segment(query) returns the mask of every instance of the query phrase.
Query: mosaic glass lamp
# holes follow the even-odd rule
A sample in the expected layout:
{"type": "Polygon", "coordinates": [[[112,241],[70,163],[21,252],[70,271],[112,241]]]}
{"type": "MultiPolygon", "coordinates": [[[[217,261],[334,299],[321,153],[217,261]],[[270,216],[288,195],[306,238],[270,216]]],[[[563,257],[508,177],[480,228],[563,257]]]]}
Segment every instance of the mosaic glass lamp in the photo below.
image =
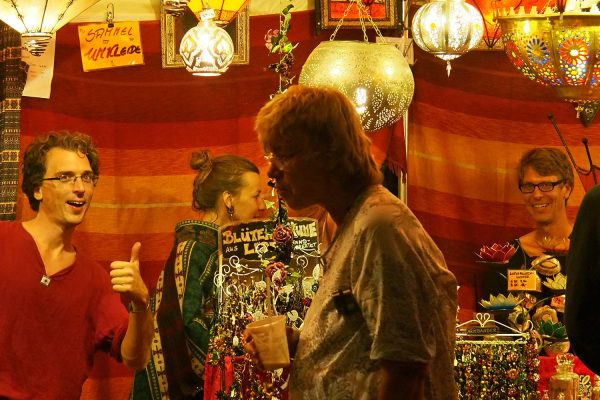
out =
{"type": "Polygon", "coordinates": [[[571,11],[560,13],[549,10],[539,15],[534,7],[530,13],[521,12],[516,14],[511,10],[507,12],[503,10],[498,18],[502,29],[502,38],[507,56],[513,65],[527,77],[543,85],[553,87],[557,95],[566,101],[575,103],[578,114],[587,107],[594,107],[600,99],[600,12],[571,11]]]}

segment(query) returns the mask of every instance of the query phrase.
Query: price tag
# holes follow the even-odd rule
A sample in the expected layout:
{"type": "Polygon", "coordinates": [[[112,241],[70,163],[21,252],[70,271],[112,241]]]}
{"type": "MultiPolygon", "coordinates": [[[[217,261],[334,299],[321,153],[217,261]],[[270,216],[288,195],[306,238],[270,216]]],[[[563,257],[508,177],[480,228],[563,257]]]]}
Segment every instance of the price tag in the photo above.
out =
{"type": "Polygon", "coordinates": [[[508,290],[511,291],[538,291],[537,271],[533,270],[522,270],[508,270],[508,290]]]}
{"type": "Polygon", "coordinates": [[[565,304],[565,295],[560,295],[562,296],[556,296],[552,298],[551,302],[551,306],[560,312],[564,312],[565,304]]]}

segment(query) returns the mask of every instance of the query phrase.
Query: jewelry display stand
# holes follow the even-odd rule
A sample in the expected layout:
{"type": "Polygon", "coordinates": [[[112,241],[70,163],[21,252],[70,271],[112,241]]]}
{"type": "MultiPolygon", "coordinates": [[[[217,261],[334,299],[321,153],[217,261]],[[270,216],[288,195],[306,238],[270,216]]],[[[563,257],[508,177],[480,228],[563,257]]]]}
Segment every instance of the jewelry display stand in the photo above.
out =
{"type": "Polygon", "coordinates": [[[282,254],[277,239],[277,222],[270,220],[252,220],[226,225],[220,228],[219,251],[220,259],[218,272],[213,278],[218,297],[216,321],[213,327],[207,356],[205,394],[206,398],[251,399],[259,400],[286,397],[289,368],[267,371],[257,369],[244,349],[244,330],[249,322],[261,320],[270,315],[285,315],[287,326],[299,328],[302,324],[304,316],[318,288],[321,273],[317,220],[309,218],[287,218],[279,224],[289,227],[289,239],[282,254]]]}
{"type": "Polygon", "coordinates": [[[477,313],[475,319],[457,325],[456,329],[455,364],[455,377],[459,392],[459,398],[464,399],[532,400],[540,397],[536,387],[539,377],[538,367],[539,363],[537,345],[534,337],[527,332],[520,332],[498,321],[494,321],[489,313],[477,313]]]}

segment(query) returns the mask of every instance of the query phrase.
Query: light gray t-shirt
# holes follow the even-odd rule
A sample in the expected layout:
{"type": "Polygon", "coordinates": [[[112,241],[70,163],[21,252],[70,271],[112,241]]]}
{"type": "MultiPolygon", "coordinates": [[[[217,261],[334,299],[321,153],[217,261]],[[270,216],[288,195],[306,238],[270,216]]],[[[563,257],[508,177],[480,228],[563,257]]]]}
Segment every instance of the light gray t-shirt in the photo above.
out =
{"type": "Polygon", "coordinates": [[[429,365],[425,391],[427,399],[457,399],[457,392],[453,373],[455,326],[457,307],[457,285],[455,277],[447,268],[442,254],[406,205],[381,186],[373,186],[359,196],[346,218],[323,261],[324,274],[305,320],[292,369],[290,383],[291,400],[375,400],[378,391],[377,372],[382,359],[403,362],[421,362],[429,365]],[[352,296],[333,296],[340,290],[350,290],[352,296]],[[343,315],[337,308],[347,308],[343,315]]]}

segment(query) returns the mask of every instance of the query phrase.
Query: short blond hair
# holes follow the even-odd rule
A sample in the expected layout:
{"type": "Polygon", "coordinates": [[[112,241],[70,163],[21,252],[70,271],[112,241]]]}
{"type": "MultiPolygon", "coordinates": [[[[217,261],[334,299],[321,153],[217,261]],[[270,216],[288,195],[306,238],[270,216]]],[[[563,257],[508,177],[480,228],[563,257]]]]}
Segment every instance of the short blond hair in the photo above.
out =
{"type": "Polygon", "coordinates": [[[358,113],[350,100],[336,89],[301,86],[290,86],[286,92],[279,94],[262,107],[257,116],[255,127],[264,152],[272,152],[277,156],[286,157],[293,153],[304,152],[312,155],[322,166],[324,171],[341,183],[360,187],[382,182],[382,175],[371,151],[371,141],[363,130],[358,113]]]}
{"type": "Polygon", "coordinates": [[[542,176],[556,175],[560,179],[566,182],[572,189],[574,186],[574,177],[573,168],[565,153],[560,150],[553,148],[543,148],[534,148],[524,153],[519,162],[517,169],[519,184],[523,184],[523,178],[527,167],[531,167],[537,173],[542,176]]]}

